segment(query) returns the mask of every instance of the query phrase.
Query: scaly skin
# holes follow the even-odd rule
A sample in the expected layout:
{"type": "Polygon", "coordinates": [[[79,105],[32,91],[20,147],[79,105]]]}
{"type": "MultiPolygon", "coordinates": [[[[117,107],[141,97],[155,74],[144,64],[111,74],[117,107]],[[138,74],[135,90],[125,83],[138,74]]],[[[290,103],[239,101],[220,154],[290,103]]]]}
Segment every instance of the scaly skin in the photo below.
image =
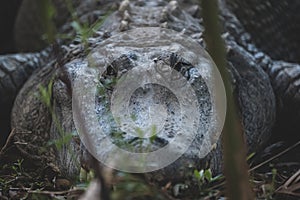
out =
{"type": "Polygon", "coordinates": [[[255,45],[264,52],[266,52],[273,60],[283,60],[289,62],[300,62],[300,53],[299,49],[300,41],[299,35],[300,31],[300,24],[298,23],[300,19],[299,8],[300,10],[300,2],[291,0],[288,0],[279,2],[275,0],[262,1],[256,0],[241,1],[237,0],[229,0],[228,3],[229,7],[238,18],[245,29],[251,35],[255,45]]]}
{"type": "Polygon", "coordinates": [[[9,55],[4,55],[0,56],[0,105],[1,109],[0,118],[1,123],[0,124],[1,135],[0,140],[0,146],[3,146],[9,131],[10,116],[11,110],[14,100],[17,96],[18,92],[25,82],[32,74],[35,71],[43,67],[47,61],[49,56],[49,50],[38,53],[17,54],[9,55]]]}
{"type": "Polygon", "coordinates": [[[249,53],[253,56],[255,60],[269,76],[276,98],[276,107],[277,113],[276,126],[273,131],[279,138],[293,143],[300,138],[299,130],[300,126],[298,121],[300,114],[299,110],[300,106],[299,96],[299,74],[300,70],[299,59],[300,52],[298,47],[300,30],[299,23],[300,15],[298,11],[300,6],[299,2],[289,1],[278,2],[273,0],[263,2],[254,0],[246,1],[234,1],[227,1],[228,5],[222,4],[221,10],[227,23],[225,25],[231,34],[230,35],[233,39],[249,53]],[[234,12],[228,12],[228,9],[232,10],[234,12]]]}
{"type": "MultiPolygon", "coordinates": [[[[88,165],[88,157],[84,148],[79,144],[77,136],[72,138],[69,145],[65,145],[60,150],[53,147],[47,152],[41,150],[46,146],[48,140],[52,141],[61,138],[56,122],[52,121],[48,109],[37,96],[33,96],[33,91],[37,91],[40,85],[47,86],[50,80],[55,76],[52,97],[53,111],[64,133],[69,133],[75,131],[72,115],[71,95],[73,78],[79,68],[84,68],[87,62],[87,57],[81,45],[77,45],[74,49],[53,67],[50,65],[32,76],[19,93],[12,114],[12,126],[18,130],[11,140],[21,142],[15,146],[20,150],[20,155],[25,157],[28,162],[34,158],[36,163],[50,166],[51,170],[67,177],[74,177],[78,172],[80,165],[88,165]],[[32,145],[22,146],[25,142],[32,145]]],[[[268,139],[275,120],[275,97],[268,76],[262,69],[268,70],[271,63],[278,63],[257,49],[254,45],[251,51],[247,48],[251,44],[251,37],[245,38],[247,34],[240,23],[228,9],[225,4],[221,4],[222,12],[221,18],[225,33],[224,37],[228,50],[228,67],[232,75],[234,89],[237,98],[248,144],[250,151],[256,151],[268,139]],[[259,53],[260,57],[255,56],[259,53]]],[[[140,27],[161,27],[179,31],[185,28],[185,34],[193,38],[204,46],[201,36],[203,29],[199,19],[195,19],[189,12],[185,12],[182,8],[189,9],[187,5],[178,5],[173,1],[169,3],[165,1],[131,1],[130,5],[124,1],[119,8],[119,10],[108,17],[100,28],[98,37],[90,38],[88,50],[94,51],[107,37],[115,35],[120,32],[140,27]]],[[[183,174],[179,173],[180,166],[187,170],[186,161],[194,163],[196,168],[209,167],[216,173],[221,172],[221,147],[219,142],[216,148],[205,159],[198,160],[196,155],[192,153],[188,154],[170,166],[151,175],[149,178],[164,182],[183,179],[183,174]]],[[[194,15],[200,15],[196,11],[194,15]]],[[[160,46],[159,42],[155,45],[160,46]]]]}

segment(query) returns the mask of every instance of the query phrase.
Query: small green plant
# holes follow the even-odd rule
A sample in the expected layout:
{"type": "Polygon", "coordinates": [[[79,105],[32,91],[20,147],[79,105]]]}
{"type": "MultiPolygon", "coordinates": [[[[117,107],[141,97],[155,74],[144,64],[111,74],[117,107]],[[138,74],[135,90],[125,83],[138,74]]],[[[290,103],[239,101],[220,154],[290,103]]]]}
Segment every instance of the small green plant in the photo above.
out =
{"type": "Polygon", "coordinates": [[[14,164],[12,167],[12,168],[16,174],[14,175],[18,176],[21,176],[24,170],[23,169],[22,164],[24,160],[22,159],[18,159],[14,164]]]}
{"type": "Polygon", "coordinates": [[[209,184],[216,181],[221,180],[222,176],[223,175],[219,175],[214,177],[212,175],[211,169],[202,170],[204,169],[202,169],[199,171],[195,169],[194,172],[194,176],[198,183],[199,188],[200,190],[204,188],[203,187],[207,184],[209,184]]]}
{"type": "Polygon", "coordinates": [[[54,122],[60,136],[60,138],[51,142],[50,140],[48,144],[50,145],[54,144],[57,148],[58,149],[60,149],[64,146],[62,145],[68,144],[71,140],[75,133],[66,133],[63,129],[53,109],[53,106],[51,101],[52,97],[53,80],[52,78],[46,87],[40,85],[39,88],[39,97],[41,100],[47,107],[48,108],[52,118],[53,123],[54,122]]]}
{"type": "Polygon", "coordinates": [[[195,181],[196,179],[197,191],[199,197],[212,198],[214,198],[218,195],[219,191],[218,187],[215,186],[220,183],[224,178],[224,176],[222,175],[213,176],[212,173],[211,169],[207,169],[203,170],[202,168],[199,172],[197,169],[195,169],[193,175],[195,181]]]}
{"type": "Polygon", "coordinates": [[[72,17],[71,27],[74,29],[76,34],[75,39],[83,44],[85,48],[83,49],[87,49],[88,45],[88,39],[94,34],[96,30],[98,30],[103,23],[105,18],[112,12],[110,11],[108,11],[108,12],[104,17],[97,20],[94,23],[90,25],[89,23],[82,23],[79,18],[74,8],[71,0],[67,0],[65,1],[68,9],[72,17]]]}
{"type": "Polygon", "coordinates": [[[82,184],[86,184],[87,185],[91,180],[95,178],[95,174],[93,170],[88,171],[82,168],[81,167],[79,176],[79,180],[82,186],[82,184]]]}
{"type": "Polygon", "coordinates": [[[166,199],[159,190],[145,182],[146,181],[137,176],[128,173],[120,172],[116,174],[118,180],[113,186],[113,190],[111,193],[111,199],[114,200],[122,199],[126,200],[137,199],[148,199],[159,200],[166,199]]]}
{"type": "Polygon", "coordinates": [[[53,77],[48,84],[49,85],[45,86],[40,85],[39,88],[39,92],[38,96],[41,100],[46,106],[48,108],[51,115],[52,119],[54,122],[61,136],[63,136],[65,135],[59,122],[56,115],[55,114],[53,108],[52,101],[51,103],[52,97],[53,79],[53,77]]]}
{"type": "MultiPolygon", "coordinates": [[[[77,132],[69,133],[65,132],[53,108],[52,101],[52,99],[53,77],[48,84],[47,86],[40,86],[39,89],[39,95],[38,95],[41,100],[47,107],[51,115],[52,119],[52,121],[57,129],[58,135],[59,133],[59,138],[52,140],[48,142],[48,145],[55,145],[55,147],[59,150],[63,150],[61,149],[65,146],[66,148],[69,152],[72,157],[76,160],[77,155],[71,150],[70,145],[70,141],[74,138],[72,137],[77,136],[77,132]]],[[[45,147],[41,147],[41,151],[43,148],[45,147]]]]}
{"type": "Polygon", "coordinates": [[[44,32],[44,36],[43,34],[42,38],[47,41],[48,44],[50,44],[54,42],[56,37],[57,37],[56,28],[54,22],[54,17],[56,14],[56,10],[51,0],[45,0],[41,1],[37,1],[37,3],[39,3],[40,14],[38,15],[41,17],[43,24],[44,32]]]}
{"type": "Polygon", "coordinates": [[[264,199],[270,200],[275,198],[273,198],[276,188],[276,183],[277,169],[273,168],[271,172],[272,174],[271,181],[268,183],[266,183],[261,186],[262,192],[263,193],[262,196],[264,199]]]}
{"type": "Polygon", "coordinates": [[[50,112],[54,111],[52,109],[51,100],[52,94],[53,80],[51,80],[47,86],[48,87],[41,86],[40,84],[39,88],[39,92],[40,96],[39,96],[41,100],[47,107],[51,109],[50,112]]]}

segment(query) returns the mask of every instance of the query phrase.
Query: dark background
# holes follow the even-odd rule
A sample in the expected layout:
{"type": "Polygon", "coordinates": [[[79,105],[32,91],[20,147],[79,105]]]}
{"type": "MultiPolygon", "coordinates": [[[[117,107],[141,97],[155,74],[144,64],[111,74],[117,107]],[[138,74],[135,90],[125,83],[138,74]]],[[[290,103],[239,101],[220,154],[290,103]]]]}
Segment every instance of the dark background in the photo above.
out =
{"type": "Polygon", "coordinates": [[[14,43],[14,33],[13,35],[14,24],[17,14],[19,8],[22,1],[23,0],[1,0],[0,3],[0,54],[3,54],[12,53],[16,51],[14,43]]]}

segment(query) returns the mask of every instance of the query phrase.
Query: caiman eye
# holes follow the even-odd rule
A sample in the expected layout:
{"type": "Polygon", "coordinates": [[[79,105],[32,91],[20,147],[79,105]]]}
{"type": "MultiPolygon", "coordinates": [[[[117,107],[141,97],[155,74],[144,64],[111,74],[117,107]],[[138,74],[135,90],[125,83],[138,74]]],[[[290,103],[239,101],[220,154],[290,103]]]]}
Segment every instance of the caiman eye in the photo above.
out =
{"type": "Polygon", "coordinates": [[[115,78],[119,75],[121,75],[117,73],[127,71],[133,68],[134,67],[132,61],[137,59],[137,57],[135,54],[129,53],[131,54],[123,54],[119,57],[111,62],[107,67],[105,72],[103,74],[104,77],[108,76],[111,77],[115,77],[115,78]]]}
{"type": "Polygon", "coordinates": [[[134,67],[132,60],[137,60],[137,55],[133,53],[128,53],[130,54],[123,54],[119,57],[115,59],[107,66],[105,71],[103,73],[100,78],[100,81],[105,87],[110,88],[115,81],[114,80],[119,78],[120,77],[125,73],[134,67]]]}
{"type": "MultiPolygon", "coordinates": [[[[195,68],[192,64],[185,59],[181,57],[181,56],[177,54],[172,52],[173,53],[163,54],[157,58],[156,58],[153,60],[157,65],[158,61],[161,61],[166,65],[174,69],[178,72],[188,80],[190,79],[190,75],[189,70],[193,68],[195,68]]],[[[158,70],[163,70],[163,68],[162,67],[158,67],[158,70]]]]}

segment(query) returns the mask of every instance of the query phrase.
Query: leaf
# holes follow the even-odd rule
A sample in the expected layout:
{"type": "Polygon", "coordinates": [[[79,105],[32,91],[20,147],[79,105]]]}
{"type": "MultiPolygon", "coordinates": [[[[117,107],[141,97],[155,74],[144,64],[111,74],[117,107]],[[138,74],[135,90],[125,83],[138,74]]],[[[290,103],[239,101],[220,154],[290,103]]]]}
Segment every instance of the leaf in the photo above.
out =
{"type": "Polygon", "coordinates": [[[71,24],[72,28],[75,30],[78,35],[81,35],[82,33],[82,27],[78,21],[72,21],[71,24]]]}
{"type": "Polygon", "coordinates": [[[213,181],[212,180],[212,173],[210,169],[207,169],[206,171],[205,169],[204,176],[208,181],[209,182],[213,181]]]}
{"type": "Polygon", "coordinates": [[[200,179],[200,175],[198,170],[195,169],[194,171],[194,175],[197,180],[199,180],[200,179]]]}

